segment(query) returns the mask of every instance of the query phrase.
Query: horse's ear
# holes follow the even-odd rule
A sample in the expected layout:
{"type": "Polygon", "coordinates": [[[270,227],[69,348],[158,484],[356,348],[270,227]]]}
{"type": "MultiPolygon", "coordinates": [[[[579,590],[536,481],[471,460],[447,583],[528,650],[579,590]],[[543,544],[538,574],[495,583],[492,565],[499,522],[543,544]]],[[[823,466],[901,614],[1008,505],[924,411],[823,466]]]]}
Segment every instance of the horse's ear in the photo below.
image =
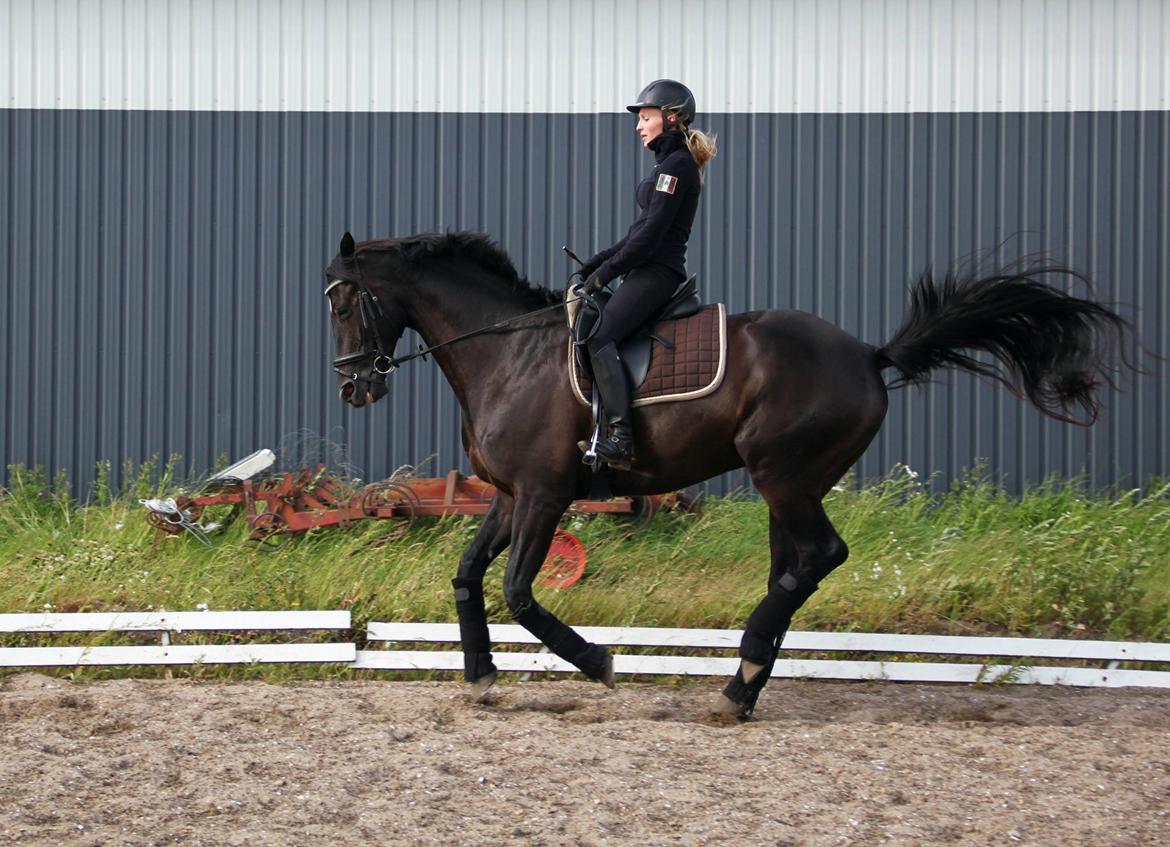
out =
{"type": "Polygon", "coordinates": [[[349,260],[354,256],[355,250],[355,242],[352,235],[347,231],[342,238],[340,245],[340,253],[343,259],[349,260]]]}

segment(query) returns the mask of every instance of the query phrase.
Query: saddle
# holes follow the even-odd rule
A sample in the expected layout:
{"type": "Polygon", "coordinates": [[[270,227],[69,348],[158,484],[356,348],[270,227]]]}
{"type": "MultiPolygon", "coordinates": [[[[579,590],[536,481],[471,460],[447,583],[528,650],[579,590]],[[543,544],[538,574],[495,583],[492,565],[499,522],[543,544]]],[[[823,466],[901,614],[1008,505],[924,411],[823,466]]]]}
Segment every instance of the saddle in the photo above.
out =
{"type": "MultiPolygon", "coordinates": [[[[711,393],[721,385],[726,362],[726,314],[723,304],[703,305],[697,292],[697,277],[693,275],[678,287],[668,302],[632,335],[619,344],[619,355],[631,387],[634,406],[694,399],[711,393]]],[[[592,375],[586,342],[598,316],[597,310],[583,308],[578,300],[567,305],[572,332],[569,353],[569,376],[572,389],[579,402],[597,411],[592,382],[592,375]]],[[[604,289],[594,297],[602,308],[612,295],[604,289]]],[[[572,298],[572,288],[565,296],[572,298]]]]}

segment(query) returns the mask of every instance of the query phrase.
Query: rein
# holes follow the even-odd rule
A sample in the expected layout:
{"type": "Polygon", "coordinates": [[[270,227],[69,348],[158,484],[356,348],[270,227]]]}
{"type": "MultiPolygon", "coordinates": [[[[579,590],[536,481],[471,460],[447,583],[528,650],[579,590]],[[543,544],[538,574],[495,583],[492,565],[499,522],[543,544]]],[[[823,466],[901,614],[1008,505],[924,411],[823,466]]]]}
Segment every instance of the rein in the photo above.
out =
{"type": "Polygon", "coordinates": [[[373,336],[375,350],[368,349],[336,358],[333,362],[333,369],[343,376],[357,379],[357,375],[342,371],[341,367],[373,357],[372,369],[384,378],[406,362],[425,357],[434,350],[505,327],[528,318],[562,308],[570,303],[582,300],[592,303],[592,298],[578,294],[564,301],[501,321],[425,348],[420,345],[418,351],[403,357],[387,356],[378,327],[378,318],[386,319],[376,296],[365,286],[364,281],[336,280],[323,291],[326,296],[334,287],[345,282],[355,284],[359,290],[359,311],[362,323],[363,339],[373,336]]]}

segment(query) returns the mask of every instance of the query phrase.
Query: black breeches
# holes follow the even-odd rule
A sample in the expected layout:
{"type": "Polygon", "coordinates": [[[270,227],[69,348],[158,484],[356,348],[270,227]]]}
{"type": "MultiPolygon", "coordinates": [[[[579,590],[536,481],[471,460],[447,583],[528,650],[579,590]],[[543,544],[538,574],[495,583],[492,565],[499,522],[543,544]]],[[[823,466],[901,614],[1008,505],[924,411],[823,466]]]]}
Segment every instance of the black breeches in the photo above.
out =
{"type": "Polygon", "coordinates": [[[631,335],[668,301],[681,281],[676,274],[663,268],[638,267],[627,274],[603,309],[598,330],[588,344],[591,355],[611,343],[619,343],[631,335]]]}

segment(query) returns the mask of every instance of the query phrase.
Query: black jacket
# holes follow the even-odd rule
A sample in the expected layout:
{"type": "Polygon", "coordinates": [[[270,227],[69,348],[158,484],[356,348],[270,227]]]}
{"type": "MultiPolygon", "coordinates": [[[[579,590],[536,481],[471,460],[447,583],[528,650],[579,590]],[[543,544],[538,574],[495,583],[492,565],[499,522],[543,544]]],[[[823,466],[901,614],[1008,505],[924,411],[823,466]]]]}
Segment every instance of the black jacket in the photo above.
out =
{"type": "Polygon", "coordinates": [[[697,209],[701,186],[698,168],[680,131],[668,131],[661,134],[647,145],[656,155],[656,165],[651,175],[638,184],[635,197],[641,212],[623,239],[592,257],[582,268],[586,277],[595,270],[605,284],[639,266],[656,265],[676,273],[681,281],[686,276],[685,265],[686,246],[697,209]]]}

